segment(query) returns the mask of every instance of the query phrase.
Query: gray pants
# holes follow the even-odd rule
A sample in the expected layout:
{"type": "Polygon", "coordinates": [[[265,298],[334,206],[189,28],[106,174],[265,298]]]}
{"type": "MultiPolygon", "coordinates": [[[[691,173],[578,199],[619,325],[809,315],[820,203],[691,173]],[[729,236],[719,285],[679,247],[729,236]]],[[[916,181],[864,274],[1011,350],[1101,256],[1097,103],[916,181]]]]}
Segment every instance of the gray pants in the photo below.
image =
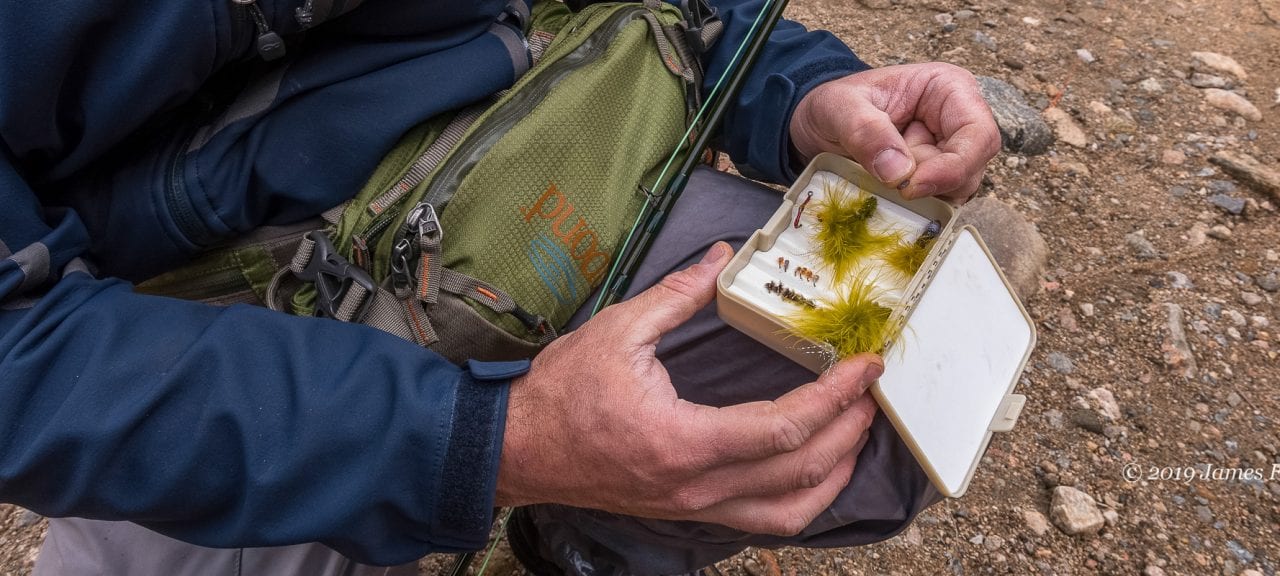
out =
{"type": "MultiPolygon", "coordinates": [[[[690,571],[728,557],[748,546],[782,546],[837,547],[862,545],[888,538],[905,528],[917,513],[941,499],[887,420],[878,415],[857,464],[852,481],[832,505],[803,532],[792,539],[753,535],[715,525],[638,519],[589,510],[549,505],[530,507],[523,514],[539,536],[537,555],[567,574],[590,576],[613,574],[672,574],[690,571]]],[[[182,543],[129,523],[54,519],[37,563],[35,575],[124,574],[132,575],[277,574],[338,575],[415,574],[413,565],[387,569],[358,565],[317,544],[272,548],[215,550],[182,543]]],[[[657,351],[682,398],[703,404],[724,405],[772,398],[813,379],[814,375],[720,321],[712,304],[662,340],[657,351]]],[[[738,248],[774,212],[780,199],[779,192],[727,174],[704,170],[695,174],[636,277],[630,293],[637,293],[671,272],[694,264],[715,241],[724,240],[738,248]]],[[[590,304],[574,316],[570,326],[578,326],[589,317],[590,304]]]]}

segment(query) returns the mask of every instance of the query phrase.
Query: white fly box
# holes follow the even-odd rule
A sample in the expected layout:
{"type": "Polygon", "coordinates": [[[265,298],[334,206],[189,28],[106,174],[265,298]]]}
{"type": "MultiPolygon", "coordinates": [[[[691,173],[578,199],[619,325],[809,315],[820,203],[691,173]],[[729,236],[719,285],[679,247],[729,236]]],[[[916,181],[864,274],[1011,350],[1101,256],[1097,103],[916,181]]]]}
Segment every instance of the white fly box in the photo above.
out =
{"type": "Polygon", "coordinates": [[[953,226],[954,210],[946,203],[934,198],[905,200],[898,192],[879,183],[855,162],[829,153],[816,157],[784,196],[776,214],[749,238],[718,279],[718,312],[726,322],[817,373],[833,363],[835,355],[832,345],[795,336],[792,324],[797,307],[804,306],[821,313],[823,306],[858,284],[873,284],[876,300],[890,309],[891,336],[884,344],[885,373],[870,391],[937,487],[946,497],[962,496],[993,433],[1011,430],[1026,400],[1013,392],[1037,339],[1033,323],[974,228],[953,226]],[[878,201],[868,224],[907,243],[929,240],[927,256],[912,275],[888,273],[877,255],[839,279],[815,254],[813,204],[841,186],[875,196],[878,201]]]}

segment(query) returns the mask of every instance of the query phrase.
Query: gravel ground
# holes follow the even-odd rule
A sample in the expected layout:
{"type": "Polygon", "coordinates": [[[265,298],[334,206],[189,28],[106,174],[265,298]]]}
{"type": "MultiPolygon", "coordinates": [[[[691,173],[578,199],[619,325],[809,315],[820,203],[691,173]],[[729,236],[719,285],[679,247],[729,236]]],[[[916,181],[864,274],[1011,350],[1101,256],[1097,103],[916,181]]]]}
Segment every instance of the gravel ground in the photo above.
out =
{"type": "MultiPolygon", "coordinates": [[[[1015,148],[995,159],[981,195],[1012,206],[1036,226],[1048,245],[1048,261],[1014,262],[1035,274],[1028,306],[1037,323],[1041,342],[1018,389],[1030,398],[1017,429],[994,439],[967,496],[928,509],[911,528],[890,541],[857,549],[748,551],[719,565],[726,574],[760,576],[804,574],[1174,574],[1275,575],[1280,566],[1280,472],[1270,476],[1280,461],[1280,374],[1275,323],[1280,319],[1280,229],[1276,212],[1279,191],[1263,184],[1280,168],[1280,0],[1081,1],[795,0],[788,16],[837,33],[875,66],[943,59],[1009,84],[1032,112],[1020,121],[1055,137],[1041,146],[1015,138],[1017,118],[1001,118],[1015,148]],[[1221,154],[1251,156],[1262,166],[1249,173],[1230,172],[1211,158],[1221,154]],[[1131,483],[1124,474],[1132,463],[1142,478],[1131,483]]],[[[16,508],[0,506],[0,574],[28,574],[45,522],[16,508]]],[[[510,556],[501,551],[487,573],[514,574],[510,556]]],[[[445,559],[427,558],[422,573],[437,574],[445,559]]]]}

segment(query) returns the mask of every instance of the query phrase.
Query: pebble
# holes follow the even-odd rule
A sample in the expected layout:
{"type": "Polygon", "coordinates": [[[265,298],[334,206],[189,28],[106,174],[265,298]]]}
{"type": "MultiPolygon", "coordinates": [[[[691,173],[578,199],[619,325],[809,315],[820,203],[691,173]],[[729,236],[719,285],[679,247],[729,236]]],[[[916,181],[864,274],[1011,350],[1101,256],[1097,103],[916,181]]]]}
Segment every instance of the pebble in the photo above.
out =
{"type": "Polygon", "coordinates": [[[1074,370],[1074,364],[1071,359],[1064,354],[1057,352],[1052,352],[1047,355],[1046,359],[1050,366],[1056,371],[1063,374],[1071,374],[1074,370]]]}
{"type": "Polygon", "coordinates": [[[1161,159],[1162,163],[1172,165],[1182,165],[1186,160],[1186,155],[1180,151],[1172,149],[1167,149],[1162,152],[1161,159]]]}
{"type": "Polygon", "coordinates": [[[1031,509],[1024,509],[1022,512],[1023,519],[1029,529],[1037,536],[1043,536],[1049,531],[1049,523],[1045,515],[1037,510],[1031,509]]]}
{"type": "Polygon", "coordinates": [[[1059,486],[1054,489],[1050,509],[1050,517],[1053,522],[1060,530],[1069,535],[1095,534],[1105,525],[1105,520],[1094,499],[1086,493],[1069,486],[1059,486]]]}
{"type": "Polygon", "coordinates": [[[1140,232],[1133,232],[1125,236],[1125,241],[1128,246],[1135,254],[1139,259],[1150,259],[1158,257],[1159,253],[1151,242],[1140,232]]]}
{"type": "Polygon", "coordinates": [[[969,539],[969,542],[976,545],[982,545],[985,540],[984,534],[978,534],[969,539]]]}
{"type": "Polygon", "coordinates": [[[1054,132],[1059,140],[1074,147],[1083,148],[1088,145],[1088,139],[1084,130],[1069,113],[1058,107],[1051,107],[1042,112],[1042,117],[1054,128],[1054,132]]]}
{"type": "Polygon", "coordinates": [[[1250,564],[1255,558],[1253,554],[1236,541],[1232,540],[1229,540],[1225,543],[1228,549],[1236,558],[1241,564],[1250,564]]]}
{"type": "Polygon", "coordinates": [[[1255,306],[1264,302],[1265,300],[1262,296],[1253,292],[1242,292],[1239,297],[1243,303],[1250,306],[1255,306]]]}
{"type": "Polygon", "coordinates": [[[951,14],[943,12],[935,15],[934,19],[938,24],[942,25],[951,24],[955,18],[951,14]]]}
{"type": "Polygon", "coordinates": [[[1147,78],[1138,83],[1138,87],[1144,91],[1150,93],[1160,93],[1164,92],[1164,86],[1160,81],[1154,78],[1147,78]]]}
{"type": "Polygon", "coordinates": [[[976,17],[976,11],[965,9],[954,12],[954,18],[957,20],[968,20],[976,17]]]}
{"type": "Polygon", "coordinates": [[[1229,228],[1224,225],[1215,225],[1207,231],[1207,236],[1220,240],[1228,240],[1232,238],[1233,234],[1230,228],[1229,228]]]}
{"type": "Polygon", "coordinates": [[[1107,425],[1103,416],[1097,412],[1089,409],[1078,409],[1071,412],[1071,420],[1074,425],[1089,432],[1100,435],[1105,434],[1107,425]]]}
{"type": "Polygon", "coordinates": [[[984,547],[992,552],[998,550],[1004,546],[1005,542],[1003,538],[999,536],[990,536],[985,538],[984,547]]]}
{"type": "Polygon", "coordinates": [[[1166,573],[1163,569],[1156,565],[1147,565],[1144,569],[1142,575],[1145,576],[1166,576],[1166,573]]]}
{"type": "Polygon", "coordinates": [[[1280,291],[1280,275],[1275,271],[1264,274],[1260,274],[1254,277],[1255,283],[1262,289],[1268,292],[1275,292],[1280,291]]]}
{"type": "Polygon", "coordinates": [[[1116,526],[1119,522],[1119,513],[1113,510],[1109,509],[1102,512],[1105,522],[1107,526],[1116,526]]]}
{"type": "Polygon", "coordinates": [[[1262,115],[1259,109],[1244,97],[1234,92],[1220,89],[1211,88],[1204,90],[1205,100],[1213,107],[1226,111],[1232,112],[1248,120],[1257,122],[1262,120],[1262,115]]]}
{"type": "Polygon", "coordinates": [[[998,45],[996,40],[992,37],[981,31],[975,31],[973,35],[972,40],[979,45],[993,52],[998,50],[998,45]]]}
{"type": "Polygon", "coordinates": [[[43,517],[41,515],[29,510],[23,510],[17,521],[17,528],[27,528],[33,526],[42,520],[43,517]]]}
{"type": "Polygon", "coordinates": [[[1038,111],[1028,105],[1024,93],[1008,82],[987,76],[979,76],[977,79],[981,93],[991,109],[1000,131],[1003,147],[1012,152],[1030,155],[1038,155],[1047,152],[1054,139],[1053,131],[1041,117],[1038,111]]]}
{"type": "Polygon", "coordinates": [[[1209,197],[1208,202],[1223,211],[1233,215],[1241,215],[1245,210],[1247,202],[1243,199],[1219,193],[1209,197]]]}
{"type": "MultiPolygon", "coordinates": [[[[1023,23],[1029,26],[1035,27],[1040,26],[1042,22],[1040,19],[1028,16],[1022,18],[1023,23]]],[[[1280,94],[1280,91],[1277,92],[1280,94]]]]}
{"type": "Polygon", "coordinates": [[[1076,49],[1076,54],[1079,59],[1086,64],[1091,64],[1097,60],[1090,51],[1084,48],[1076,49]]]}
{"type": "Polygon", "coordinates": [[[1240,405],[1243,400],[1241,396],[1237,393],[1233,391],[1234,392],[1229,393],[1226,399],[1228,405],[1234,408],[1240,405]]]}
{"type": "Polygon", "coordinates": [[[1208,69],[1222,73],[1230,74],[1242,80],[1246,80],[1248,75],[1244,68],[1232,58],[1218,53],[1203,51],[1190,53],[1193,60],[1193,66],[1200,69],[1208,69]]]}
{"type": "Polygon", "coordinates": [[[1194,378],[1197,370],[1197,365],[1186,335],[1183,323],[1184,313],[1181,307],[1173,302],[1166,305],[1168,315],[1167,320],[1167,333],[1162,344],[1162,352],[1164,361],[1169,367],[1180,370],[1181,374],[1187,378],[1194,378]]]}
{"type": "Polygon", "coordinates": [[[1231,324],[1238,327],[1242,327],[1246,326],[1247,322],[1243,314],[1235,310],[1225,310],[1222,314],[1231,324]]]}
{"type": "Polygon", "coordinates": [[[1229,80],[1221,76],[1194,72],[1189,81],[1192,86],[1199,88],[1207,88],[1228,89],[1233,87],[1233,83],[1229,80]]]}
{"type": "Polygon", "coordinates": [[[1175,289],[1184,289],[1189,290],[1195,288],[1194,284],[1185,273],[1175,271],[1166,272],[1166,277],[1169,279],[1171,287],[1175,289]]]}
{"type": "Polygon", "coordinates": [[[1201,505],[1194,508],[1197,519],[1203,523],[1208,524],[1213,522],[1214,516],[1211,509],[1206,506],[1201,505]]]}
{"type": "Polygon", "coordinates": [[[1085,317],[1090,317],[1094,316],[1095,312],[1095,308],[1094,304],[1090,303],[1082,303],[1078,306],[1081,312],[1085,317]]]}

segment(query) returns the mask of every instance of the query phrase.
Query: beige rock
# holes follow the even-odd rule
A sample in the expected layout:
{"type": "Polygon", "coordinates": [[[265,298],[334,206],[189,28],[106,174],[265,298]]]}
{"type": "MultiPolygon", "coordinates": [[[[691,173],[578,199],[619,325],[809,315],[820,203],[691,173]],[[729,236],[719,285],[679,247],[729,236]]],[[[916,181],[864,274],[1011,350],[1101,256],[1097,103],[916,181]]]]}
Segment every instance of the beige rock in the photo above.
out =
{"type": "Polygon", "coordinates": [[[1100,387],[1092,390],[1087,393],[1087,397],[1091,408],[1097,411],[1107,419],[1114,422],[1120,420],[1122,415],[1120,408],[1112,392],[1105,388],[1100,387]]]}
{"type": "Polygon", "coordinates": [[[1175,165],[1182,165],[1186,160],[1185,154],[1177,150],[1171,149],[1167,149],[1162,152],[1161,160],[1164,164],[1175,165]]]}
{"type": "Polygon", "coordinates": [[[1189,379],[1195,377],[1197,372],[1197,364],[1186,335],[1184,325],[1184,312],[1178,304],[1171,303],[1166,304],[1168,316],[1167,323],[1167,333],[1162,344],[1162,351],[1165,363],[1170,367],[1179,370],[1182,376],[1189,379]]]}
{"type": "Polygon", "coordinates": [[[1069,486],[1059,486],[1054,489],[1050,511],[1050,518],[1059,529],[1069,535],[1085,535],[1097,533],[1105,524],[1105,519],[1093,498],[1086,493],[1069,486]]]}
{"type": "Polygon", "coordinates": [[[1234,92],[1220,89],[1211,88],[1204,91],[1206,101],[1213,107],[1226,111],[1232,112],[1248,120],[1256,122],[1262,120],[1262,115],[1259,109],[1246,98],[1234,92]]]}
{"type": "Polygon", "coordinates": [[[1265,165],[1248,154],[1230,151],[1224,151],[1214,154],[1209,160],[1235,178],[1252,187],[1280,199],[1280,170],[1265,165]]]}
{"type": "Polygon", "coordinates": [[[1052,107],[1045,110],[1042,114],[1043,118],[1052,126],[1057,137],[1061,141],[1077,148],[1085,148],[1088,144],[1088,138],[1082,127],[1063,109],[1056,107],[1052,107]]]}
{"type": "Polygon", "coordinates": [[[1193,64],[1198,68],[1205,68],[1219,72],[1230,74],[1242,80],[1246,80],[1248,76],[1244,68],[1232,58],[1218,53],[1210,52],[1192,52],[1191,56],[1193,60],[1193,64]]]}
{"type": "Polygon", "coordinates": [[[1029,529],[1037,536],[1043,536],[1049,531],[1049,523],[1045,515],[1037,510],[1030,509],[1021,511],[1023,518],[1029,529]]]}
{"type": "Polygon", "coordinates": [[[970,202],[958,211],[955,226],[974,225],[1017,294],[1025,301],[1040,290],[1040,280],[1044,273],[1048,258],[1048,245],[1032,223],[1013,207],[995,198],[983,197],[970,202]]]}

